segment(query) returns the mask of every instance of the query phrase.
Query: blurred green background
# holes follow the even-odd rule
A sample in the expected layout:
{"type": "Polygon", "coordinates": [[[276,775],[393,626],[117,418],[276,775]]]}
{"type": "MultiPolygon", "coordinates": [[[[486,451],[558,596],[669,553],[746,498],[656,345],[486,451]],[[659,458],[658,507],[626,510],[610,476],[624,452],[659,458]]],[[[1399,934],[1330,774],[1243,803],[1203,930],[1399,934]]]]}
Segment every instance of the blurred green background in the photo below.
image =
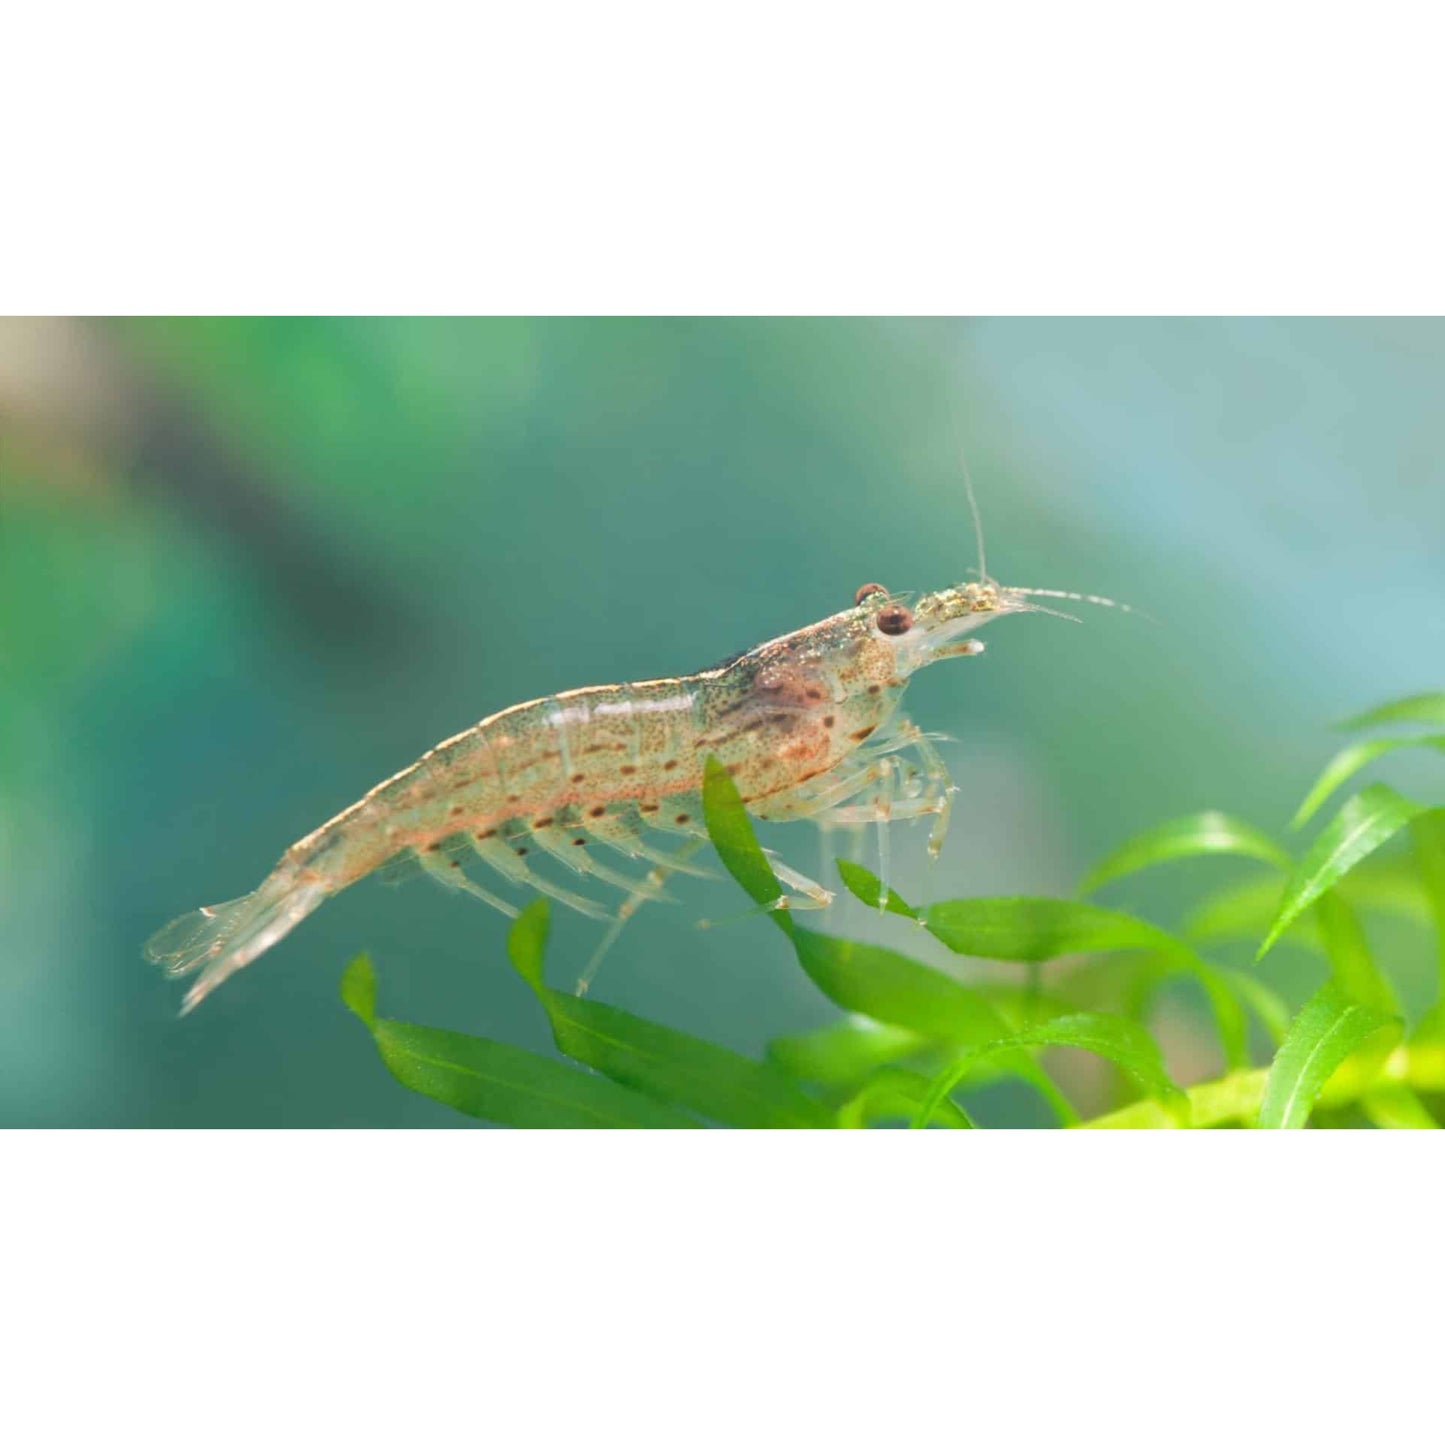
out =
{"type": "MultiPolygon", "coordinates": [[[[975,558],[955,436],[962,438],[987,525],[990,570],[1004,582],[1099,591],[1135,602],[1158,622],[1079,608],[1085,627],[1028,617],[989,628],[985,658],[921,674],[908,700],[916,721],[959,738],[946,751],[961,792],[945,859],[930,877],[916,829],[895,842],[899,888],[916,896],[1070,890],[1084,864],[1140,826],[1215,805],[1278,831],[1335,742],[1330,721],[1389,696],[1445,685],[1445,325],[1436,322],[1205,320],[750,321],[0,320],[0,1125],[446,1125],[463,1121],[395,1085],[335,993],[341,967],[362,948],[377,961],[385,1013],[551,1050],[536,1004],[503,959],[504,918],[421,880],[392,888],[371,879],[339,897],[182,1023],[178,989],[141,961],[143,939],[175,914],[252,889],[286,846],[437,741],[503,706],[566,687],[681,673],[845,607],[862,581],[919,590],[962,581],[975,558]]],[[[757,918],[699,932],[696,919],[740,912],[742,896],[724,881],[680,885],[681,905],[644,908],[609,959],[593,995],[754,1055],[769,1037],[831,1018],[776,931],[757,918]]],[[[1209,860],[1124,884],[1109,899],[1168,924],[1183,898],[1236,866],[1209,860]]],[[[1184,998],[1160,1027],[1182,1078],[1215,1065],[1184,998]]],[[[561,983],[581,968],[599,926],[559,916],[550,961],[561,983]]],[[[1430,950],[1404,939],[1391,959],[1412,1008],[1429,993],[1430,950]]],[[[936,955],[846,900],[835,927],[936,955]]],[[[1265,973],[1297,1000],[1323,965],[1281,950],[1265,973]]],[[[800,824],[769,837],[807,872],[819,868],[817,835],[800,824]]],[[[979,1114],[988,1122],[1033,1122],[1030,1103],[1004,1088],[979,1114]]],[[[1432,760],[1400,759],[1389,776],[1423,786],[1432,760]]]]}

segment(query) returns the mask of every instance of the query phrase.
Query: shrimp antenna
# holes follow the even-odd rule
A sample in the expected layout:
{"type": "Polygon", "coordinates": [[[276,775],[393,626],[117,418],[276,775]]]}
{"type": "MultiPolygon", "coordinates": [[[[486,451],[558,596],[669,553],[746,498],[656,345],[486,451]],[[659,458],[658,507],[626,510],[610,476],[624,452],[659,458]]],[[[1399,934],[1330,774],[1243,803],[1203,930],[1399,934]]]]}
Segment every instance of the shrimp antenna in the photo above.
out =
{"type": "Polygon", "coordinates": [[[1080,601],[1137,615],[1150,621],[1158,621],[1148,614],[1130,605],[1117,600],[1095,595],[1051,589],[1044,589],[1025,587],[1008,587],[1008,591],[1028,596],[1046,597],[1064,600],[1080,601]]]}
{"type": "Polygon", "coordinates": [[[978,563],[978,571],[981,581],[990,581],[986,566],[984,534],[980,511],[972,483],[965,450],[955,407],[950,396],[949,413],[955,442],[958,452],[965,490],[974,525],[978,563]]]}

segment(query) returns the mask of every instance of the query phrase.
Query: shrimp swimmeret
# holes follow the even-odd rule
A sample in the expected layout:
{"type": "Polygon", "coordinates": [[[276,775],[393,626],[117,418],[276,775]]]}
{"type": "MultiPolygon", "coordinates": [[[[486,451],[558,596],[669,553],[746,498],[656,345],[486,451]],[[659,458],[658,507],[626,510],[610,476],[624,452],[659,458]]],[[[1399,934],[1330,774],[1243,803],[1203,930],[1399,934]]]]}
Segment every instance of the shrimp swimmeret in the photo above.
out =
{"type": "MultiPolygon", "coordinates": [[[[691,676],[579,689],[510,708],[445,741],[291,848],[254,893],[177,918],[148,941],[146,955],[175,975],[198,974],[185,997],[183,1013],[282,938],[327,899],[400,855],[411,855],[432,875],[515,917],[517,907],[463,872],[463,859],[484,863],[509,884],[527,886],[612,925],[579,989],[624,921],[674,871],[697,872],[689,857],[706,841],[701,795],[704,761],[714,754],[733,776],[748,812],[760,820],[810,819],[823,826],[878,822],[885,884],[887,822],[933,816],[929,850],[936,858],[948,825],[953,786],[933,741],[903,716],[898,704],[914,671],[943,658],[975,656],[984,648],[970,633],[1003,614],[1050,610],[1029,599],[1073,595],[999,585],[986,578],[923,596],[912,608],[874,583],[858,589],[854,607],[691,676]],[[627,897],[614,911],[533,868],[542,857],[589,882],[620,887],[627,897]],[[593,844],[653,866],[637,879],[601,860],[593,844]]],[[[822,907],[832,900],[828,889],[779,862],[775,870],[788,892],[782,907],[822,907]]]]}

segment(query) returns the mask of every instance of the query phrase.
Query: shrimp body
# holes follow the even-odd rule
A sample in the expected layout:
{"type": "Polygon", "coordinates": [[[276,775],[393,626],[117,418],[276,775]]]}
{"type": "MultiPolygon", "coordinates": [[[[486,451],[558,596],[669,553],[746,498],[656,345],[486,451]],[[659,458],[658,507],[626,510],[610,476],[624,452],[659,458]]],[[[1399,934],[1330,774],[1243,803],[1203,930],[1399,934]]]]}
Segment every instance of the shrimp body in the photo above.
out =
{"type": "MultiPolygon", "coordinates": [[[[847,824],[934,815],[933,853],[941,846],[953,788],[932,743],[898,712],[911,673],[942,657],[976,655],[983,645],[966,634],[1004,613],[1040,610],[1024,592],[984,581],[926,595],[912,610],[877,586],[860,589],[856,606],[691,676],[579,689],[509,708],[442,743],[289,849],[255,893],[178,918],[149,941],[146,954],[176,975],[199,972],[183,1003],[186,1011],[287,933],[324,900],[402,855],[412,855],[426,871],[514,916],[517,907],[473,878],[462,865],[479,861],[507,883],[531,887],[585,913],[619,924],[674,871],[698,871],[688,857],[704,840],[701,793],[704,762],[713,755],[731,772],[748,811],[758,819],[847,824]],[[559,867],[584,882],[621,887],[628,896],[613,910],[551,876],[559,867]],[[617,871],[608,854],[653,865],[643,879],[617,871]],[[897,755],[912,750],[922,767],[905,769],[897,755]]],[[[780,863],[777,876],[795,892],[791,906],[822,905],[832,894],[780,863]]]]}

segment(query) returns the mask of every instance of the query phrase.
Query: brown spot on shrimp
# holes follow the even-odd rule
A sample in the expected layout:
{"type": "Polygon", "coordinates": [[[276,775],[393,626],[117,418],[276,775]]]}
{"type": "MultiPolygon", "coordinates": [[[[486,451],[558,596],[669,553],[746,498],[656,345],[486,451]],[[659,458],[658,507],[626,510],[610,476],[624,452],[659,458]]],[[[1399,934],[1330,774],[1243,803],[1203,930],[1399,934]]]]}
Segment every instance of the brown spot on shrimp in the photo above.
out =
{"type": "Polygon", "coordinates": [[[876,731],[876,723],[857,730],[849,735],[855,741],[861,742],[865,740],[876,731]]]}
{"type": "Polygon", "coordinates": [[[607,809],[605,804],[597,804],[589,810],[589,815],[594,818],[600,818],[606,814],[607,809]]]}

